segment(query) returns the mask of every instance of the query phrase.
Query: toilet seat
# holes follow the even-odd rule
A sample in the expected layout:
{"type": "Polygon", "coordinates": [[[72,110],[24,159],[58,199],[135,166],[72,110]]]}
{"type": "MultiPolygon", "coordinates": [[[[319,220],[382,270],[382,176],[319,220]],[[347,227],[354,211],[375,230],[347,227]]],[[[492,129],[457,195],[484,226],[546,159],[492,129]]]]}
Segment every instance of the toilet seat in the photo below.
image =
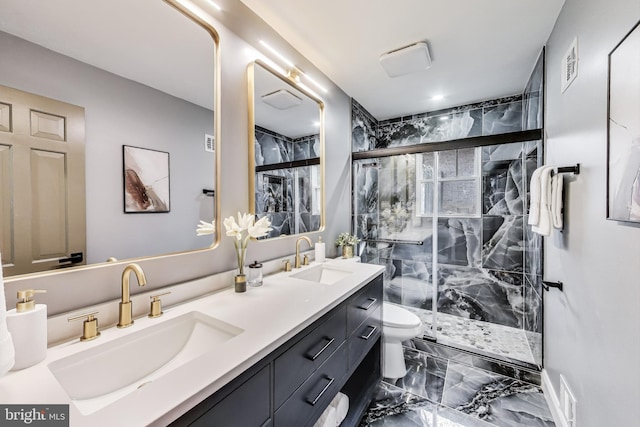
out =
{"type": "Polygon", "coordinates": [[[383,313],[382,317],[383,325],[386,326],[402,328],[415,328],[422,324],[419,317],[405,309],[396,306],[385,302],[383,302],[383,313]]]}

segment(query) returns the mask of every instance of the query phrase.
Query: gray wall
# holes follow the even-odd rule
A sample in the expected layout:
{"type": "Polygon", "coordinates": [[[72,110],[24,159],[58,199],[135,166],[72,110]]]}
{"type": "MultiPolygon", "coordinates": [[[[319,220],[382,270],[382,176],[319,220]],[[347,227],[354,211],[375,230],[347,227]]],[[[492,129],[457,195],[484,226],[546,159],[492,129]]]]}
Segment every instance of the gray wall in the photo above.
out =
{"type": "MultiPolygon", "coordinates": [[[[323,232],[310,234],[315,242],[320,234],[327,243],[327,256],[334,256],[336,251],[332,243],[340,232],[350,230],[350,189],[349,182],[350,160],[350,106],[348,97],[274,31],[239,2],[231,2],[219,19],[210,18],[220,37],[221,73],[221,133],[218,145],[221,156],[221,180],[217,199],[221,204],[223,218],[248,209],[248,134],[248,88],[246,72],[249,62],[261,56],[259,39],[267,40],[329,90],[322,98],[325,103],[326,143],[325,157],[326,163],[325,191],[327,210],[326,227],[323,232]]],[[[7,304],[11,309],[15,302],[14,296],[17,289],[32,288],[50,290],[39,301],[48,305],[50,315],[120,297],[120,280],[124,263],[80,270],[54,273],[47,276],[31,277],[25,276],[5,281],[7,304]]],[[[215,249],[142,260],[138,261],[146,272],[148,283],[144,289],[136,287],[132,292],[146,291],[210,274],[231,270],[236,267],[232,240],[223,235],[219,245],[215,249]]],[[[290,255],[295,251],[295,237],[285,237],[273,240],[251,242],[247,253],[248,259],[268,260],[290,255]]],[[[270,57],[265,49],[264,56],[270,57]]]]}
{"type": "Polygon", "coordinates": [[[112,256],[123,259],[209,247],[211,238],[198,238],[194,231],[200,218],[210,221],[213,216],[213,200],[202,195],[202,188],[213,188],[213,174],[214,156],[203,149],[204,133],[213,134],[213,112],[199,106],[75,60],[19,38],[0,31],[0,49],[3,59],[0,63],[0,84],[84,107],[85,111],[87,246],[85,256],[89,264],[101,262],[112,256]],[[122,151],[123,144],[168,152],[170,157],[170,212],[153,214],[123,214],[122,151]]]}
{"type": "Polygon", "coordinates": [[[607,65],[608,54],[640,18],[640,3],[636,0],[619,0],[608,2],[597,0],[567,0],[548,42],[547,61],[546,151],[548,164],[564,166],[580,163],[583,171],[574,178],[566,177],[565,233],[545,239],[545,280],[562,280],[565,284],[563,293],[553,290],[545,295],[544,334],[545,338],[544,363],[554,387],[558,391],[560,373],[566,377],[578,400],[578,425],[582,427],[623,426],[637,425],[640,415],[640,227],[606,220],[607,65]],[[578,39],[579,56],[578,77],[564,94],[560,94],[560,60],[576,35],[578,39]]]}

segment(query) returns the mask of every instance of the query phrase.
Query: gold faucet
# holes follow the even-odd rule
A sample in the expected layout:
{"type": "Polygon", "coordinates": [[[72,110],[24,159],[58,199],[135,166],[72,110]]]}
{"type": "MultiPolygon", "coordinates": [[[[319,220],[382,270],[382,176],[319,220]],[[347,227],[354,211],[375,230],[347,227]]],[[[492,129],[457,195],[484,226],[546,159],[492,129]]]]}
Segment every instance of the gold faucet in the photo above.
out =
{"type": "Polygon", "coordinates": [[[132,319],[132,303],[130,300],[130,288],[129,284],[130,278],[130,273],[134,272],[137,278],[138,285],[143,287],[146,283],[146,278],[142,268],[137,264],[133,263],[127,265],[124,269],[122,275],[122,296],[121,301],[119,304],[119,322],[117,325],[118,328],[122,328],[130,326],[134,323],[132,319]]]}
{"type": "Polygon", "coordinates": [[[308,243],[310,248],[312,247],[312,242],[309,238],[305,236],[302,236],[297,239],[296,244],[296,252],[295,259],[294,268],[299,268],[301,267],[300,248],[300,242],[304,240],[308,243]]]}

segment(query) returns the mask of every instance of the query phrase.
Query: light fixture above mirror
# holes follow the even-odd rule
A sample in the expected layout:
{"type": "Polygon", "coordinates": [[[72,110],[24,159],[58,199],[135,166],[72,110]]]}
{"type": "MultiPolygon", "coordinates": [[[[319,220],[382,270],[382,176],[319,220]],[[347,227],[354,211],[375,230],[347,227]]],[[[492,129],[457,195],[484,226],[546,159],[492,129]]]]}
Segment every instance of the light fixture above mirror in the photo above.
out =
{"type": "Polygon", "coordinates": [[[285,75],[261,61],[256,61],[248,66],[249,98],[249,209],[259,217],[268,216],[273,230],[266,238],[320,231],[324,228],[324,104],[317,96],[299,85],[291,72],[285,75]]]}

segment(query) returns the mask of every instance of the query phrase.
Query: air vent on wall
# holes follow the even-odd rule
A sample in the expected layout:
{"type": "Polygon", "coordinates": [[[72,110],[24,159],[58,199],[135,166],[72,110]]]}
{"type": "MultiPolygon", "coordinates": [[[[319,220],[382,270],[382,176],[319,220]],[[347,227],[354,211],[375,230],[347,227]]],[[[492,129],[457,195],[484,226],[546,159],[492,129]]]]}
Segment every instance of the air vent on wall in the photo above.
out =
{"type": "Polygon", "coordinates": [[[396,77],[428,69],[431,65],[431,60],[428,48],[427,43],[423,42],[419,42],[414,44],[382,54],[380,57],[380,63],[390,77],[396,77]]]}
{"type": "Polygon", "coordinates": [[[292,108],[298,105],[302,102],[302,99],[289,91],[284,89],[281,89],[261,96],[262,101],[275,108],[281,110],[292,108]]]}

